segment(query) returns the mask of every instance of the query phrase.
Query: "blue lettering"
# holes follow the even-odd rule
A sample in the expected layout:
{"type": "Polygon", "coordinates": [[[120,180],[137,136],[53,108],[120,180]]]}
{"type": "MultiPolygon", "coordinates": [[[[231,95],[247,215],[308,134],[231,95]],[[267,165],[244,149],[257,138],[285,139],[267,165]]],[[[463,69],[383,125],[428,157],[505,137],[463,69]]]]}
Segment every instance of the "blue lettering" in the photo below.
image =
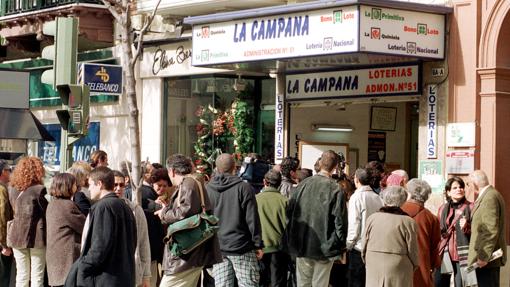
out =
{"type": "Polygon", "coordinates": [[[280,35],[283,31],[284,33],[285,25],[285,19],[283,18],[279,18],[278,21],[278,38],[280,38],[280,35]]]}
{"type": "Polygon", "coordinates": [[[239,32],[239,34],[237,34],[237,29],[238,25],[237,23],[235,24],[234,33],[234,41],[235,43],[240,42],[245,42],[246,40],[246,23],[243,22],[239,32]]]}
{"type": "Polygon", "coordinates": [[[265,39],[265,31],[264,20],[262,20],[261,23],[260,28],[259,30],[257,39],[259,40],[261,39],[265,39]]]}
{"type": "Polygon", "coordinates": [[[285,31],[285,37],[289,37],[292,36],[292,19],[290,16],[287,21],[287,23],[285,31]]]}
{"type": "Polygon", "coordinates": [[[306,35],[309,35],[309,19],[308,15],[305,15],[305,19],[301,30],[301,35],[305,35],[306,32],[306,35]]]}
{"type": "MultiPolygon", "coordinates": [[[[251,37],[252,41],[255,41],[257,37],[256,33],[255,31],[258,26],[258,22],[259,21],[255,20],[252,25],[251,33],[251,37]]],[[[263,28],[263,23],[261,23],[262,25],[263,28]]]]}
{"type": "Polygon", "coordinates": [[[269,20],[267,21],[267,25],[266,34],[265,38],[269,39],[277,37],[276,36],[276,19],[272,20],[274,21],[269,20]]]}

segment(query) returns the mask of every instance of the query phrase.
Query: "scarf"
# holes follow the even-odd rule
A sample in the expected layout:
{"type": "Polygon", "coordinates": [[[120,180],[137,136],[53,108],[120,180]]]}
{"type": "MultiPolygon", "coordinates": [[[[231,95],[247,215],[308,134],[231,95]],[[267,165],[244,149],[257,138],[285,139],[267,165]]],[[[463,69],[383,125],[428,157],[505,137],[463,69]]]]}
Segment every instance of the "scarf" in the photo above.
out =
{"type": "Polygon", "coordinates": [[[391,206],[390,206],[384,206],[380,208],[380,212],[394,214],[399,215],[410,216],[405,212],[399,207],[391,206]]]}

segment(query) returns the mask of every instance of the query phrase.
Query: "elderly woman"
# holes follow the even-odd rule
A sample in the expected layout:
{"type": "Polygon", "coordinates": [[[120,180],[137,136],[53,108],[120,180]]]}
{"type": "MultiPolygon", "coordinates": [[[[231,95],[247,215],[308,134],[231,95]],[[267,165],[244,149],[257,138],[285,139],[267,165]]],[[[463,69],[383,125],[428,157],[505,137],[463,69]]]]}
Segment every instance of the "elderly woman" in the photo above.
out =
{"type": "Polygon", "coordinates": [[[367,219],[362,248],[362,256],[366,266],[366,286],[375,287],[391,286],[392,287],[412,287],[413,283],[412,279],[414,271],[418,265],[418,250],[416,233],[417,229],[416,223],[405,213],[399,208],[407,200],[407,193],[404,188],[397,186],[391,186],[386,188],[382,195],[384,204],[380,211],[373,214],[367,219]]]}
{"type": "Polygon", "coordinates": [[[46,211],[47,225],[47,237],[48,241],[47,248],[46,257],[48,276],[48,281],[50,286],[63,286],[72,264],[80,256],[80,249],[81,237],[86,217],[71,199],[77,190],[76,178],[71,173],[61,173],[54,176],[50,189],[50,193],[53,198],[50,202],[46,211]]]}
{"type": "Polygon", "coordinates": [[[42,184],[45,173],[42,161],[36,157],[24,157],[18,162],[12,176],[12,204],[14,212],[14,218],[8,230],[8,244],[13,250],[17,268],[16,279],[16,286],[28,286],[30,281],[31,286],[43,286],[46,261],[45,257],[46,247],[46,218],[45,214],[48,203],[45,197],[47,190],[42,184]]]}
{"type": "Polygon", "coordinates": [[[452,177],[445,183],[445,195],[447,202],[440,207],[438,213],[440,224],[442,238],[439,247],[439,255],[442,260],[441,268],[437,270],[435,279],[437,287],[450,286],[450,281],[452,274],[454,277],[455,287],[463,287],[461,267],[467,267],[467,259],[470,237],[470,217],[472,205],[465,197],[465,182],[459,177],[452,177]]]}
{"type": "Polygon", "coordinates": [[[418,245],[420,257],[419,269],[414,272],[414,286],[427,287],[434,287],[433,270],[440,266],[440,259],[437,252],[437,248],[441,238],[438,218],[423,206],[428,199],[431,193],[431,186],[426,182],[419,179],[412,179],[407,184],[407,189],[410,195],[410,199],[402,206],[402,210],[410,216],[416,221],[418,228],[418,245]]]}

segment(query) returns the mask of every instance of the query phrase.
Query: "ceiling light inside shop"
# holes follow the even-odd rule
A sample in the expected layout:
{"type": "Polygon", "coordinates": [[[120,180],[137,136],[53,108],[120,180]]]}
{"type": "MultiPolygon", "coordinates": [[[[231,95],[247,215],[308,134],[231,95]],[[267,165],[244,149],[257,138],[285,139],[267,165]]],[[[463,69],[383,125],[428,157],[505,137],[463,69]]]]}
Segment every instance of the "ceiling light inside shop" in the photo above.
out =
{"type": "Polygon", "coordinates": [[[338,125],[318,124],[312,124],[312,130],[317,131],[337,132],[352,132],[353,130],[352,126],[348,125],[338,125]]]}

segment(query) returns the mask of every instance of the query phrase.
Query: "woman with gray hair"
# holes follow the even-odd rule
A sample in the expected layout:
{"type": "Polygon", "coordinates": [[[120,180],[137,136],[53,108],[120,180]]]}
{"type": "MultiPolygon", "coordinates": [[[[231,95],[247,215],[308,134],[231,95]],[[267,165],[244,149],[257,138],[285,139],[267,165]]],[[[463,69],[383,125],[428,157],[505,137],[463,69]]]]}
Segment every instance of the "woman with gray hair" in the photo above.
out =
{"type": "Polygon", "coordinates": [[[77,190],[74,194],[72,200],[78,207],[82,214],[87,216],[91,208],[90,193],[88,189],[88,178],[91,171],[90,167],[87,163],[82,161],[77,161],[79,162],[74,162],[72,166],[66,171],[74,176],[75,176],[77,184],[77,190]]]}
{"type": "Polygon", "coordinates": [[[416,223],[399,207],[407,200],[407,193],[405,189],[399,186],[388,186],[382,194],[384,205],[379,212],[372,214],[367,220],[366,227],[363,239],[362,252],[362,256],[366,266],[366,286],[377,287],[387,286],[398,287],[413,287],[413,271],[418,267],[418,249],[416,233],[417,229],[416,223]]]}
{"type": "Polygon", "coordinates": [[[441,263],[437,250],[441,237],[439,219],[423,206],[431,194],[431,187],[426,181],[418,179],[411,179],[407,184],[407,188],[411,198],[402,206],[402,210],[416,221],[418,228],[418,246],[420,254],[419,269],[414,272],[414,286],[434,287],[433,272],[441,263]]]}

